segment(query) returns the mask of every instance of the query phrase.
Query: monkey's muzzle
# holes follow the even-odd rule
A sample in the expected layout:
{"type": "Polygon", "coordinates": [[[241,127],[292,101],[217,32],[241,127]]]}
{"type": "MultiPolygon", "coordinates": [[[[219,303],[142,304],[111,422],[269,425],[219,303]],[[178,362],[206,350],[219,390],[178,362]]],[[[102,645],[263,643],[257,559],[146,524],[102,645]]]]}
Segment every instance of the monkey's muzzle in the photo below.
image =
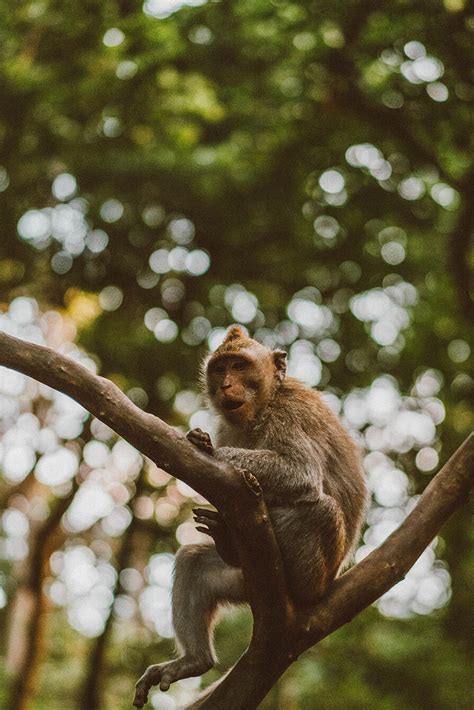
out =
{"type": "Polygon", "coordinates": [[[226,411],[234,411],[241,407],[244,403],[243,401],[227,399],[222,401],[222,406],[226,411]]]}

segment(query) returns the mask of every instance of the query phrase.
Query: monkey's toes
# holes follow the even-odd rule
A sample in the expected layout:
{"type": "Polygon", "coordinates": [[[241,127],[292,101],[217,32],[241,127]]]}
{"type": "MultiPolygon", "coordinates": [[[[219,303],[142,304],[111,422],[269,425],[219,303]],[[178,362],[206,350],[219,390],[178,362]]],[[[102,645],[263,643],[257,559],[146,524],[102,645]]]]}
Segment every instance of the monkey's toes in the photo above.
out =
{"type": "Polygon", "coordinates": [[[169,690],[171,684],[176,680],[173,676],[172,674],[168,674],[164,671],[159,687],[161,691],[165,692],[169,690]]]}
{"type": "Polygon", "coordinates": [[[144,688],[140,688],[136,687],[135,692],[135,696],[133,702],[133,706],[138,708],[142,708],[146,704],[148,697],[148,689],[144,688]]]}
{"type": "Polygon", "coordinates": [[[148,693],[150,686],[146,683],[141,680],[136,683],[134,700],[133,701],[133,705],[138,708],[142,708],[146,704],[148,697],[148,693]]]}
{"type": "Polygon", "coordinates": [[[177,679],[171,670],[173,666],[171,663],[153,665],[148,668],[136,684],[135,695],[133,705],[138,708],[142,708],[146,703],[148,699],[148,695],[151,688],[159,683],[160,690],[167,691],[173,681],[177,679]]]}
{"type": "Polygon", "coordinates": [[[148,694],[151,687],[159,684],[160,690],[166,692],[172,683],[184,678],[201,675],[211,668],[213,664],[212,660],[198,660],[184,656],[180,658],[166,663],[153,665],[148,668],[136,684],[135,697],[133,703],[135,707],[142,708],[146,703],[148,698],[148,694]]]}
{"type": "Polygon", "coordinates": [[[147,669],[137,682],[135,688],[135,695],[133,703],[134,707],[142,708],[146,703],[148,699],[148,694],[151,687],[155,685],[160,681],[162,673],[161,663],[147,668],[147,669]]]}

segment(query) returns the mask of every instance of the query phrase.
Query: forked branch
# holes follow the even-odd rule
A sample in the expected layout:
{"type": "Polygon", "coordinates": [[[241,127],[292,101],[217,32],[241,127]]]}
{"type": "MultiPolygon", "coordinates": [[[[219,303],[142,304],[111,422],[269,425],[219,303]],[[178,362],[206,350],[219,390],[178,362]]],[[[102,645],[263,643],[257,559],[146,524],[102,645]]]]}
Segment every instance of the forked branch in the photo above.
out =
{"type": "Polygon", "coordinates": [[[474,433],[469,437],[431,482],[406,520],[379,548],[334,582],[327,596],[313,609],[295,609],[288,597],[279,552],[258,483],[252,476],[208,456],[191,445],[183,435],[158,418],[139,409],[115,385],[68,358],[49,349],[0,333],[0,364],[18,371],[70,396],[162,468],[184,481],[205,497],[221,511],[235,532],[247,590],[254,618],[254,633],[249,648],[228,675],[198,703],[201,708],[221,710],[250,710],[256,707],[283,672],[302,652],[350,620],[403,577],[452,513],[466,500],[474,482],[474,433]]]}

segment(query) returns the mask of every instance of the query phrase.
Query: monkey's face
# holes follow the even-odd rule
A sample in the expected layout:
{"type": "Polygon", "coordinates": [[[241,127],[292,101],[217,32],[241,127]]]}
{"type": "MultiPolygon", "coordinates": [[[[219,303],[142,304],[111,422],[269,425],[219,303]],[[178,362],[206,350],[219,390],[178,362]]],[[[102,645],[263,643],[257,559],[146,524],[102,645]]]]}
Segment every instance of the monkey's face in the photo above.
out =
{"type": "Polygon", "coordinates": [[[226,354],[210,360],[207,370],[207,383],[209,397],[215,409],[234,425],[242,427],[251,422],[256,418],[267,393],[268,385],[268,373],[273,372],[273,368],[265,368],[258,358],[253,358],[247,354],[232,355],[226,354]]]}

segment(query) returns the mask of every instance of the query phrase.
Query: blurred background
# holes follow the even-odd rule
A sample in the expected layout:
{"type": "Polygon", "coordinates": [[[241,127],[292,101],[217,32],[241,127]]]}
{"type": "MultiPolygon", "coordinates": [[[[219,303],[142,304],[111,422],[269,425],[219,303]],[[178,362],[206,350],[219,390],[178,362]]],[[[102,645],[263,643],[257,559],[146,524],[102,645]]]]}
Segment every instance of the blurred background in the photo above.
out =
{"type": "MultiPolygon", "coordinates": [[[[288,350],[291,374],[318,388],[361,445],[373,501],[357,560],[375,548],[400,524],[434,474],[472,429],[472,282],[474,211],[473,190],[474,8],[465,0],[395,0],[391,3],[264,0],[82,0],[20,0],[0,7],[0,330],[50,346],[114,381],[136,404],[181,428],[213,429],[196,383],[200,358],[219,343],[228,323],[241,322],[260,342],[288,350]]],[[[173,654],[168,595],[174,554],[178,545],[202,539],[192,523],[191,508],[202,498],[155,466],[70,399],[15,372],[0,367],[0,707],[9,710],[122,710],[131,707],[134,682],[146,666],[173,654]]],[[[376,604],[298,660],[264,702],[265,710],[469,710],[473,705],[472,669],[474,553],[468,508],[460,509],[407,575],[376,604]]],[[[230,612],[216,632],[220,665],[204,677],[204,684],[214,680],[243,651],[251,630],[248,612],[230,612]]],[[[199,690],[200,678],[178,682],[167,694],[151,693],[150,708],[176,710],[199,690]]]]}

